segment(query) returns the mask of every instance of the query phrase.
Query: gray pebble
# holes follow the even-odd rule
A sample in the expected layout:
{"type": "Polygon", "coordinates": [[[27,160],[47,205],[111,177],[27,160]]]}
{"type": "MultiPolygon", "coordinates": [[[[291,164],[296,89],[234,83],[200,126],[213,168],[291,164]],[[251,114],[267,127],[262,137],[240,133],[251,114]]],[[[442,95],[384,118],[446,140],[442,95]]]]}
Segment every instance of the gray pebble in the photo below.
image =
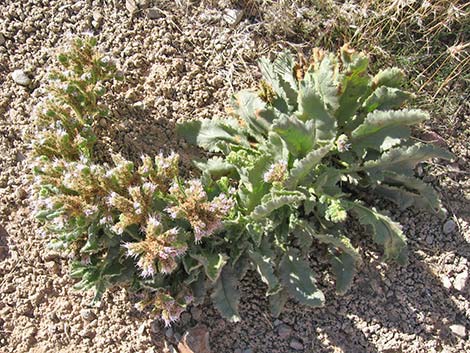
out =
{"type": "Polygon", "coordinates": [[[6,40],[5,39],[4,35],[1,33],[0,34],[0,45],[4,45],[6,40]]]}
{"type": "Polygon", "coordinates": [[[200,308],[193,306],[190,311],[193,319],[196,321],[199,321],[201,319],[202,311],[200,308]]]}
{"type": "Polygon", "coordinates": [[[244,350],[243,349],[243,353],[253,353],[253,349],[252,348],[248,348],[244,350]]]}
{"type": "Polygon", "coordinates": [[[185,312],[181,314],[181,316],[180,320],[183,325],[186,325],[190,323],[191,319],[191,314],[187,312],[185,312]]]}
{"type": "Polygon", "coordinates": [[[434,238],[432,234],[428,234],[426,237],[426,239],[425,239],[427,244],[430,245],[432,245],[434,242],[434,238]]]}
{"type": "Polygon", "coordinates": [[[295,350],[303,350],[304,348],[303,344],[298,340],[294,339],[290,342],[290,347],[295,350]]]}
{"type": "Polygon", "coordinates": [[[446,221],[443,226],[443,230],[444,234],[449,234],[455,231],[456,227],[456,223],[451,219],[450,219],[446,221]]]}
{"type": "Polygon", "coordinates": [[[173,329],[171,327],[169,328],[165,331],[165,335],[168,339],[169,338],[173,337],[174,333],[173,329]]]}
{"type": "Polygon", "coordinates": [[[285,324],[282,324],[278,326],[278,334],[281,339],[285,339],[289,337],[292,333],[292,328],[285,324]]]}
{"type": "Polygon", "coordinates": [[[151,8],[149,9],[148,10],[148,18],[151,19],[157,19],[162,17],[162,13],[157,9],[155,8],[151,8]]]}
{"type": "Polygon", "coordinates": [[[26,74],[23,70],[15,70],[12,74],[12,78],[14,82],[20,85],[24,86],[28,86],[31,82],[31,80],[26,74]]]}

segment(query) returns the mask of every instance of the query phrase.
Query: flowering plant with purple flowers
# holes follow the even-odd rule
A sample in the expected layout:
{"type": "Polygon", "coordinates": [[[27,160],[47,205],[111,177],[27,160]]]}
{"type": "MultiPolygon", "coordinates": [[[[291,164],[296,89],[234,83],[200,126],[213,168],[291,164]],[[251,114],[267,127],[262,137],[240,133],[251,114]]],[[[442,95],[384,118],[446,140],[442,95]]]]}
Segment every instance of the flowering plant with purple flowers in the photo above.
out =
{"type": "Polygon", "coordinates": [[[49,94],[36,110],[37,133],[32,145],[36,213],[46,230],[55,235],[51,246],[72,256],[72,277],[79,279],[77,289],[94,289],[96,301],[108,287],[120,285],[139,293],[141,308],[148,308],[168,325],[177,320],[188,305],[201,303],[208,291],[214,304],[224,317],[232,321],[240,320],[238,305],[240,294],[238,284],[250,267],[256,271],[267,288],[266,292],[273,315],[278,315],[289,297],[312,307],[322,306],[325,299],[308,260],[310,256],[326,257],[336,278],[336,292],[341,295],[349,288],[361,259],[357,243],[347,232],[346,222],[352,218],[371,230],[373,240],[384,248],[384,258],[403,264],[407,260],[406,239],[399,224],[367,203],[366,191],[384,197],[404,208],[414,205],[428,209],[438,215],[444,212],[433,188],[412,175],[416,164],[430,158],[452,158],[449,152],[410,139],[410,126],[427,119],[427,112],[402,107],[411,94],[401,89],[403,74],[399,69],[386,69],[373,76],[368,75],[368,57],[344,46],[338,56],[314,49],[310,62],[303,58],[297,63],[289,52],[282,53],[272,62],[264,58],[260,62],[263,79],[259,90],[240,91],[232,101],[231,117],[223,119],[185,121],[177,130],[189,141],[207,150],[213,156],[195,164],[202,171],[200,178],[186,180],[180,176],[178,154],[143,156],[138,164],[117,155],[112,156],[113,165],[102,163],[94,157],[96,119],[107,116],[107,109],[99,102],[111,81],[123,78],[113,60],[96,50],[95,38],[76,39],[70,48],[58,57],[63,69],[52,72],[49,94]]]}
{"type": "Polygon", "coordinates": [[[100,164],[94,157],[94,128],[97,118],[106,117],[107,109],[98,102],[110,81],[122,78],[113,61],[95,49],[96,41],[92,36],[74,41],[68,50],[58,56],[63,70],[52,72],[49,94],[36,110],[37,135],[32,144],[33,171],[35,176],[36,202],[36,213],[47,231],[56,235],[50,246],[73,256],[72,276],[81,280],[76,288],[95,290],[95,300],[99,300],[105,289],[114,285],[123,285],[138,292],[143,298],[141,306],[148,306],[168,324],[176,320],[188,304],[194,301],[192,286],[209,287],[223,264],[219,259],[228,257],[207,243],[222,230],[224,218],[228,216],[234,205],[232,194],[223,183],[215,184],[209,188],[197,179],[185,181],[179,177],[179,156],[173,153],[168,156],[158,155],[154,158],[143,156],[139,167],[119,155],[112,156],[114,165],[100,164]],[[209,273],[207,284],[204,270],[209,273]]]}

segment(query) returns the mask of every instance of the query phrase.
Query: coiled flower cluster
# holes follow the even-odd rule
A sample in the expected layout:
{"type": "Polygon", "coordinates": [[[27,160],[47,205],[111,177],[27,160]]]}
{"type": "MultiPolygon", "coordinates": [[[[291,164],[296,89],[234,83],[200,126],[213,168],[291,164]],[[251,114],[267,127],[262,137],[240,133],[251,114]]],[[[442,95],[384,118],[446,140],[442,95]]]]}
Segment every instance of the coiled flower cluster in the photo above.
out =
{"type": "Polygon", "coordinates": [[[165,211],[174,219],[182,218],[188,220],[194,232],[195,241],[200,242],[202,238],[210,236],[222,227],[224,218],[228,215],[230,211],[235,205],[234,200],[229,197],[225,194],[220,194],[209,202],[207,193],[205,192],[201,181],[195,179],[187,181],[183,186],[178,183],[174,183],[169,190],[170,195],[175,199],[175,205],[168,207],[165,211]]]}

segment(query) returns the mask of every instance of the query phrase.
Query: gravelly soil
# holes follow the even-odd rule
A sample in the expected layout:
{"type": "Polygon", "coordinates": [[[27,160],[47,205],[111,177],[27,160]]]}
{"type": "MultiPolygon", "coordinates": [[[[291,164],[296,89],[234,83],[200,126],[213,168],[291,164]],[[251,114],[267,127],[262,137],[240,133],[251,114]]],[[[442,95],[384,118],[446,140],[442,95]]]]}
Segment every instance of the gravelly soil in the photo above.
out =
{"type": "MultiPolygon", "coordinates": [[[[283,44],[266,42],[254,34],[248,19],[234,26],[229,25],[221,8],[208,9],[195,2],[187,6],[185,2],[157,1],[159,10],[149,11],[151,3],[143,1],[133,14],[119,1],[84,1],[28,0],[18,4],[11,0],[0,3],[0,332],[0,352],[162,352],[164,339],[174,343],[185,328],[201,322],[210,328],[212,352],[470,352],[468,333],[470,329],[470,285],[468,280],[470,245],[470,199],[468,141],[453,130],[451,136],[441,132],[458,159],[450,165],[435,164],[426,171],[426,178],[438,188],[450,213],[446,222],[419,212],[392,212],[392,216],[403,224],[410,241],[410,264],[406,267],[386,266],[379,261],[379,252],[364,238],[364,265],[348,295],[335,298],[328,275],[320,284],[325,290],[327,301],[325,308],[313,310],[289,302],[285,311],[278,320],[270,317],[262,286],[254,275],[247,276],[242,285],[242,323],[227,324],[210,305],[195,309],[170,331],[133,307],[133,299],[120,289],[107,293],[98,308],[88,307],[92,294],[74,292],[66,260],[45,249],[48,237],[40,232],[31,214],[30,176],[27,161],[32,109],[42,95],[47,67],[53,63],[56,49],[66,43],[69,36],[91,29],[98,36],[103,49],[116,57],[128,80],[114,87],[108,95],[112,118],[97,122],[101,143],[102,159],[106,160],[110,152],[120,151],[127,157],[135,159],[142,153],[152,154],[173,149],[184,155],[183,163],[190,169],[190,161],[197,153],[174,135],[173,126],[178,119],[213,117],[223,114],[228,96],[239,88],[251,86],[256,78],[254,59],[283,44]],[[12,81],[11,73],[18,68],[24,70],[33,80],[31,87],[25,88],[12,81]]],[[[463,131],[468,128],[468,105],[456,116],[463,131]]],[[[318,266],[327,270],[320,260],[318,266]]]]}

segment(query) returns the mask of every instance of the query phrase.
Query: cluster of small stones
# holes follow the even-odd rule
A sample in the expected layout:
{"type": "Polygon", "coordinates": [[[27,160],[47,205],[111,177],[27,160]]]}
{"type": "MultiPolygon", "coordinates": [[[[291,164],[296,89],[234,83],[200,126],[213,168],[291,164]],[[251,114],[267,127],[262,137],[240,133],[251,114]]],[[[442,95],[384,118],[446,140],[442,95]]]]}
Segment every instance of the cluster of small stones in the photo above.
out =
{"type": "MultiPolygon", "coordinates": [[[[98,37],[102,47],[119,61],[128,79],[107,96],[112,113],[111,117],[98,122],[102,159],[108,158],[110,153],[120,151],[125,157],[137,160],[142,153],[151,155],[172,150],[181,151],[186,167],[197,154],[174,136],[174,123],[179,119],[221,116],[228,96],[239,88],[251,86],[254,60],[266,51],[267,41],[255,42],[249,22],[236,8],[208,7],[185,1],[149,1],[129,0],[106,5],[99,1],[22,0],[20,7],[14,0],[6,0],[0,4],[0,189],[0,352],[163,352],[163,340],[168,340],[167,350],[178,347],[186,329],[197,324],[205,324],[211,335],[211,347],[214,352],[429,352],[457,352],[470,351],[468,340],[470,308],[468,279],[470,230],[468,215],[469,183],[465,178],[443,180],[442,186],[449,189],[449,216],[456,211],[456,217],[442,222],[425,214],[406,213],[395,215],[404,226],[410,240],[411,260],[408,267],[383,270],[372,253],[362,258],[373,259],[361,269],[352,291],[339,298],[325,290],[330,299],[325,308],[310,310],[289,301],[286,310],[277,321],[269,316],[262,286],[249,277],[243,282],[242,323],[227,324],[211,306],[192,308],[171,331],[137,310],[131,305],[137,301],[121,289],[107,293],[98,307],[89,307],[91,295],[74,292],[66,261],[43,247],[48,239],[38,232],[30,207],[30,179],[27,159],[32,110],[43,94],[41,83],[45,81],[46,69],[54,60],[55,48],[65,44],[69,36],[92,30],[98,37]]],[[[318,283],[321,287],[332,288],[332,284],[318,283]]]]}

